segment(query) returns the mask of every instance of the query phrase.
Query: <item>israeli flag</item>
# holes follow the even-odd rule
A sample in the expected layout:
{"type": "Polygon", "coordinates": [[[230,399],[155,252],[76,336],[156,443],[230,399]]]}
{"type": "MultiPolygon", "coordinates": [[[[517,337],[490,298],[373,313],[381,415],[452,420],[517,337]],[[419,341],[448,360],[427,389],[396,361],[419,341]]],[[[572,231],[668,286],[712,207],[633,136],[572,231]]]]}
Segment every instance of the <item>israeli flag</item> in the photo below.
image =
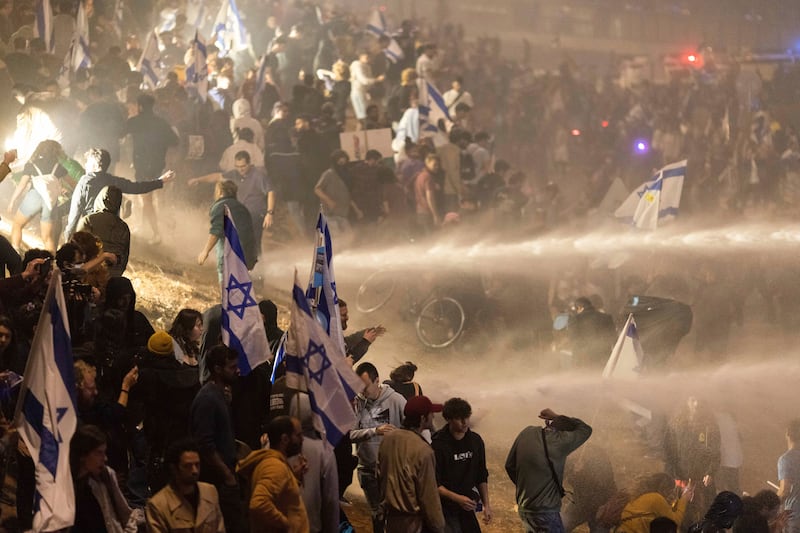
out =
{"type": "Polygon", "coordinates": [[[299,286],[295,272],[291,310],[291,319],[286,346],[286,383],[289,388],[307,392],[309,396],[315,429],[323,435],[325,440],[331,447],[335,447],[344,435],[355,426],[356,420],[351,403],[355,395],[363,389],[364,385],[345,358],[344,353],[339,344],[329,336],[320,324],[313,316],[305,294],[299,286]]]}
{"type": "Polygon", "coordinates": [[[170,31],[176,28],[177,21],[178,9],[169,7],[161,10],[159,14],[159,22],[156,30],[158,34],[170,31]]]}
{"type": "Polygon", "coordinates": [[[155,30],[149,33],[143,52],[137,66],[137,70],[143,74],[143,85],[152,89],[156,89],[161,81],[162,71],[161,53],[158,44],[158,40],[155,30]]]}
{"type": "Polygon", "coordinates": [[[214,23],[213,32],[216,45],[220,52],[220,56],[224,56],[231,52],[247,49],[249,46],[249,37],[236,4],[235,0],[223,0],[214,23]]]}
{"type": "Polygon", "coordinates": [[[404,58],[404,54],[402,49],[394,38],[390,35],[383,11],[378,10],[373,10],[367,25],[367,30],[377,37],[386,36],[390,38],[390,44],[382,51],[392,63],[396,63],[404,58]]]}
{"type": "Polygon", "coordinates": [[[71,47],[72,51],[72,70],[75,71],[81,68],[91,68],[89,29],[89,22],[84,2],[80,2],[77,14],[76,23],[76,28],[71,47]]]}
{"type": "Polygon", "coordinates": [[[77,40],[73,37],[70,46],[62,62],[57,79],[58,86],[63,90],[70,86],[70,75],[75,44],[77,40]]]}
{"type": "Polygon", "coordinates": [[[186,83],[187,87],[196,92],[198,97],[204,102],[208,99],[208,73],[207,50],[205,42],[199,35],[199,30],[196,30],[195,38],[192,42],[193,61],[187,66],[186,73],[186,83]]]}
{"type": "Polygon", "coordinates": [[[39,0],[37,6],[34,29],[34,36],[43,40],[45,44],[45,49],[50,52],[54,51],[55,43],[53,37],[53,14],[50,0],[39,0]]]}
{"type": "Polygon", "coordinates": [[[609,357],[603,372],[603,378],[609,378],[613,377],[620,378],[638,377],[641,371],[644,356],[637,329],[636,322],[631,312],[609,357]]]}
{"type": "Polygon", "coordinates": [[[683,160],[666,166],[659,171],[652,180],[645,183],[632,193],[615,212],[615,216],[629,221],[635,227],[640,229],[653,230],[661,223],[673,219],[678,215],[683,183],[686,172],[687,161],[683,160]]]}
{"type": "Polygon", "coordinates": [[[339,311],[339,302],[332,263],[333,253],[331,238],[326,217],[320,212],[316,227],[316,244],[312,261],[312,269],[306,295],[310,307],[315,310],[316,317],[324,330],[339,347],[344,354],[345,346],[339,311]]]}
{"type": "Polygon", "coordinates": [[[439,122],[443,120],[445,125],[445,129],[449,130],[449,126],[453,123],[442,95],[434,85],[428,81],[421,78],[417,80],[419,92],[419,114],[421,136],[430,136],[439,133],[439,122]]]}
{"type": "Polygon", "coordinates": [[[221,323],[223,343],[239,354],[238,364],[241,375],[246,376],[257,366],[268,361],[270,350],[259,308],[254,296],[253,285],[246,264],[244,254],[237,231],[229,210],[226,205],[224,216],[224,242],[222,292],[222,308],[221,323]]]}
{"type": "Polygon", "coordinates": [[[75,498],[69,459],[69,444],[77,426],[75,382],[70,334],[65,301],[61,285],[61,271],[54,268],[36,330],[26,367],[15,414],[15,423],[35,465],[36,490],[34,496],[33,531],[56,531],[73,526],[75,514],[75,498]]]}

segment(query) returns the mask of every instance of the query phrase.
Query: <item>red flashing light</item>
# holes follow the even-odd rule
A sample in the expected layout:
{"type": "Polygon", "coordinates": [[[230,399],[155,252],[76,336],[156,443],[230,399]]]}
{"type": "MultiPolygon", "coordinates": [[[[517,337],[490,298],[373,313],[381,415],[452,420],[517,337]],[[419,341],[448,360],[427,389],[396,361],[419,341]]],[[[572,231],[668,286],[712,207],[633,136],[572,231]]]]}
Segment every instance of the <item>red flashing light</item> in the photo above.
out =
{"type": "Polygon", "coordinates": [[[697,56],[693,54],[689,54],[691,55],[688,55],[687,60],[691,63],[695,63],[697,60],[697,56]]]}
{"type": "Polygon", "coordinates": [[[571,131],[571,135],[576,137],[581,135],[581,131],[578,129],[572,129],[571,131]]]}
{"type": "Polygon", "coordinates": [[[607,128],[609,125],[609,121],[607,120],[603,120],[601,123],[601,127],[603,128],[607,128]]]}

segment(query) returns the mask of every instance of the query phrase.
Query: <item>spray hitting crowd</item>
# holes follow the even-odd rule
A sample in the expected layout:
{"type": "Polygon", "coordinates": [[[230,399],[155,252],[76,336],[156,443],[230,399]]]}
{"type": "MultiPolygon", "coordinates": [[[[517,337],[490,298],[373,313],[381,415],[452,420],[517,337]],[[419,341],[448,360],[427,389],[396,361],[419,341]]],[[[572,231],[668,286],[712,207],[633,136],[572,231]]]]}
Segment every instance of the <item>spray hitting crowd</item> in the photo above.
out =
{"type": "MultiPolygon", "coordinates": [[[[265,237],[311,244],[313,222],[320,203],[337,246],[357,246],[377,235],[386,242],[435,240],[451,227],[488,228],[527,237],[566,227],[584,229],[618,176],[628,191],[666,163],[688,159],[681,215],[699,220],[794,210],[800,188],[800,145],[787,107],[797,99],[797,68],[780,68],[769,82],[735,64],[719,64],[710,48],[698,52],[703,61],[664,85],[619,83],[616,70],[589,81],[568,57],[556,74],[534,72],[528,46],[518,62],[504,58],[499,39],[468,40],[461,28],[420,19],[388,25],[383,12],[359,13],[302,2],[225,2],[218,8],[198,1],[151,3],[0,0],[0,138],[8,139],[0,176],[13,184],[8,203],[11,235],[0,242],[3,273],[11,275],[0,283],[0,353],[3,381],[3,475],[16,480],[16,493],[2,498],[17,514],[2,525],[6,530],[47,529],[38,488],[43,451],[36,462],[14,431],[15,405],[54,262],[62,273],[79,424],[70,443],[74,531],[337,531],[347,526],[345,492],[356,470],[376,531],[476,531],[493,520],[483,440],[468,427],[473,407],[460,397],[433,404],[414,381],[415,365],[406,362],[382,382],[374,364],[359,361],[384,330],[375,326],[346,337],[347,354],[364,386],[354,402],[358,424],[330,451],[309,419],[312,407],[265,364],[239,377],[236,351],[220,344],[220,311],[180,310],[168,331],[155,331],[136,305],[136,293],[124,274],[131,252],[130,195],[135,195],[153,247],[161,243],[165,205],[210,204],[208,237],[196,260],[202,265],[214,249],[222,279],[226,212],[235,223],[246,267],[255,266],[265,237]],[[42,247],[25,249],[23,230],[38,218],[42,247]],[[434,413],[442,411],[447,425],[433,432],[434,413]]],[[[591,531],[743,531],[797,532],[798,422],[787,428],[788,452],[778,460],[779,488],[740,499],[737,459],[721,451],[736,424],[692,399],[658,441],[667,472],[644,476],[633,490],[616,490],[610,462],[596,450],[586,455],[571,480],[563,478],[566,457],[589,439],[592,429],[583,421],[544,409],[544,428],[528,427],[515,440],[505,464],[526,530],[558,532],[587,522],[591,531]],[[579,497],[560,513],[566,483],[579,497]]],[[[698,351],[717,358],[727,351],[727,330],[743,311],[723,295],[753,272],[724,272],[710,262],[696,279],[630,279],[614,287],[593,284],[587,268],[564,269],[547,287],[538,287],[542,319],[533,347],[552,342],[551,316],[572,310],[568,335],[576,366],[601,366],[617,335],[599,292],[610,302],[661,283],[662,294],[678,298],[701,286],[707,309],[695,308],[698,351]]],[[[754,284],[790,334],[797,298],[776,289],[779,279],[754,284]]],[[[258,304],[271,350],[278,351],[277,307],[266,299],[258,304]]],[[[347,326],[347,305],[340,301],[341,327],[347,326]]]]}

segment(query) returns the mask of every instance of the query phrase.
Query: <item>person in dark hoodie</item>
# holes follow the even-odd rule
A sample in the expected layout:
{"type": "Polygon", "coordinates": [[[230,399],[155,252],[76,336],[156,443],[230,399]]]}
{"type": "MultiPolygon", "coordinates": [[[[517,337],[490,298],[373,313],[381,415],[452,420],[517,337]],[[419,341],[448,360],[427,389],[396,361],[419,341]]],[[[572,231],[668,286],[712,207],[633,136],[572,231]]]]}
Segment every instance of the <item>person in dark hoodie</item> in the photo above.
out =
{"type": "Polygon", "coordinates": [[[103,187],[94,202],[94,213],[84,217],[78,222],[77,231],[87,231],[99,238],[103,245],[103,251],[113,253],[116,257],[116,263],[108,267],[109,274],[113,277],[123,276],[129,258],[130,248],[130,230],[127,224],[119,216],[122,203],[122,191],[114,185],[103,187]]]}
{"type": "Polygon", "coordinates": [[[116,277],[110,279],[106,288],[106,296],[105,309],[118,309],[124,312],[126,316],[126,345],[134,347],[142,347],[146,346],[150,337],[155,331],[143,313],[135,310],[136,294],[129,278],[123,277],[116,277]]]}
{"type": "Polygon", "coordinates": [[[689,533],[720,533],[735,526],[736,520],[742,515],[743,509],[743,504],[741,498],[737,495],[728,491],[718,493],[702,521],[696,523],[688,529],[689,533]]]}
{"type": "Polygon", "coordinates": [[[68,241],[82,217],[92,212],[96,200],[104,187],[113,185],[119,188],[123,194],[145,194],[160,188],[174,179],[174,172],[169,170],[154,180],[134,182],[108,173],[111,162],[111,156],[107,150],[92,147],[85,155],[86,161],[86,174],[81,177],[73,192],[69,212],[67,225],[64,232],[64,239],[68,241]]]}
{"type": "Polygon", "coordinates": [[[139,364],[139,379],[132,402],[141,402],[143,407],[144,432],[149,448],[149,459],[147,465],[147,479],[149,488],[153,494],[161,489],[168,481],[168,474],[164,460],[168,448],[171,443],[188,436],[188,426],[186,422],[189,418],[191,404],[200,386],[198,368],[182,364],[174,357],[172,337],[164,331],[158,331],[150,337],[146,351],[139,364]]]}

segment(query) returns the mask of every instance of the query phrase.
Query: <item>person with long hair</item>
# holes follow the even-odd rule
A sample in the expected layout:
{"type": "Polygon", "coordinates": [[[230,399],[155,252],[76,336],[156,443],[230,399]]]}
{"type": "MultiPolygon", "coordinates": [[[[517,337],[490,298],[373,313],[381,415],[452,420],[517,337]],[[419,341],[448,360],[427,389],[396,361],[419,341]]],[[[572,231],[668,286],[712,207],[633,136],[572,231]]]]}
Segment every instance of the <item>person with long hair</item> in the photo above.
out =
{"type": "Polygon", "coordinates": [[[175,358],[182,363],[191,366],[197,366],[200,352],[200,342],[203,332],[203,322],[202,315],[199,311],[192,309],[181,309],[175,318],[168,332],[173,339],[173,343],[175,358]]]}

